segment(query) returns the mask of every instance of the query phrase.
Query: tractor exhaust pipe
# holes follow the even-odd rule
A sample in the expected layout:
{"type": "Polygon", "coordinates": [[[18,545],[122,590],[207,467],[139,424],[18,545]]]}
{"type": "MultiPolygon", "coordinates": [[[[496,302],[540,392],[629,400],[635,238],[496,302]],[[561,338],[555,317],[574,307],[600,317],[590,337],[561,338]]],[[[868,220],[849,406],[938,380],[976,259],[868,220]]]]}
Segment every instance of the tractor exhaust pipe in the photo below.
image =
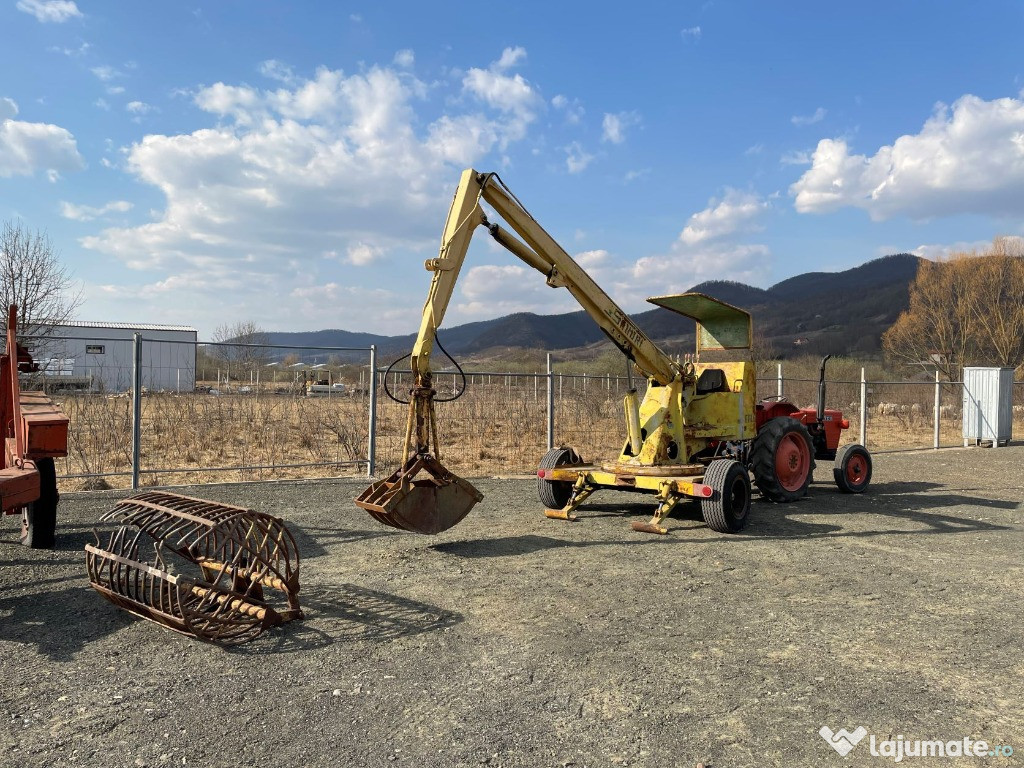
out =
{"type": "Polygon", "coordinates": [[[819,425],[823,424],[824,420],[825,400],[826,389],[825,378],[826,363],[833,356],[830,354],[824,356],[821,362],[820,369],[816,415],[816,419],[819,425]]]}

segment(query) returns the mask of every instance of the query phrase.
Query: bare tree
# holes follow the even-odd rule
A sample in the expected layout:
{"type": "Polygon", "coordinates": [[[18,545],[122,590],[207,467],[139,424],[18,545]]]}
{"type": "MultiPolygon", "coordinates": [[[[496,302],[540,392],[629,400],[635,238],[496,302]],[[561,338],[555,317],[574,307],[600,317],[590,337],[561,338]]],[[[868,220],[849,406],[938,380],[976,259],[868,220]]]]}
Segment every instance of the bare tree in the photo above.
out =
{"type": "Polygon", "coordinates": [[[73,317],[81,303],[82,297],[66,267],[59,262],[59,254],[46,232],[31,232],[20,222],[6,221],[0,232],[0,298],[4,315],[11,304],[18,305],[18,324],[23,333],[32,336],[36,347],[55,334],[55,326],[65,323],[73,317]]]}
{"type": "Polygon", "coordinates": [[[253,371],[266,364],[269,358],[268,348],[269,336],[254,321],[242,321],[237,323],[218,326],[214,332],[213,339],[218,345],[210,348],[213,356],[225,363],[226,367],[238,373],[242,371],[253,371]]]}
{"type": "Polygon", "coordinates": [[[910,307],[883,336],[883,348],[895,359],[930,370],[938,369],[948,380],[958,380],[965,365],[987,365],[1017,367],[1024,364],[1024,259],[1019,238],[997,238],[985,254],[959,253],[942,262],[923,262],[910,291],[910,307]]]}

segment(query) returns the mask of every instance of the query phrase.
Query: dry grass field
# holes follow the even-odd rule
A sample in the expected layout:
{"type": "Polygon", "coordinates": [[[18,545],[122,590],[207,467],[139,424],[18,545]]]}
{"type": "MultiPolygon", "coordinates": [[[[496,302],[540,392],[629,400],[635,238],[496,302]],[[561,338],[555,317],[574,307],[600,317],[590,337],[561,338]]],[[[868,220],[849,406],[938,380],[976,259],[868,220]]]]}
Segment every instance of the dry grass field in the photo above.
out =
{"type": "MultiPolygon", "coordinates": [[[[324,477],[365,473],[369,430],[369,395],[316,397],[256,390],[242,394],[154,393],[142,398],[141,484],[150,485],[324,477]]],[[[474,375],[463,397],[437,406],[441,459],[458,473],[468,476],[532,473],[546,449],[546,380],[542,377],[474,375]]],[[[128,396],[72,395],[57,398],[71,419],[69,459],[58,463],[58,474],[68,476],[101,475],[111,487],[126,487],[130,482],[132,448],[131,402],[128,396]]],[[[555,443],[576,447],[589,461],[616,456],[623,440],[621,401],[627,384],[613,377],[555,377],[555,443]]],[[[932,447],[933,441],[934,383],[869,383],[867,445],[873,451],[932,447]]],[[[408,406],[391,401],[381,392],[377,408],[377,474],[389,473],[400,461],[408,406]]],[[[842,409],[851,423],[843,442],[859,440],[859,382],[830,382],[827,406],[842,409]]],[[[940,445],[961,445],[960,386],[943,385],[940,445]]],[[[801,407],[815,404],[817,385],[816,379],[786,379],[783,392],[801,407]]],[[[1016,385],[1015,436],[1024,436],[1024,385],[1016,385]]],[[[777,381],[765,378],[758,382],[761,396],[776,394],[777,381]]],[[[61,486],[71,489],[96,481],[70,476],[61,486]]]]}

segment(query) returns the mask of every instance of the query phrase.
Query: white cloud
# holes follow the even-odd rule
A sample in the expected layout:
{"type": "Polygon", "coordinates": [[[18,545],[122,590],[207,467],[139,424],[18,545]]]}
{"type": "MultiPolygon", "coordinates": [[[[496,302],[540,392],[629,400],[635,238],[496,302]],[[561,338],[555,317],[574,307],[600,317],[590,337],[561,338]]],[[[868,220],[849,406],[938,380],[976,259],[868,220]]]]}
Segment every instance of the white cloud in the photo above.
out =
{"type": "Polygon", "coordinates": [[[684,40],[689,41],[699,41],[702,35],[702,31],[700,26],[695,26],[693,27],[681,29],[681,35],[684,40]]]}
{"type": "Polygon", "coordinates": [[[706,241],[725,237],[741,231],[749,231],[755,224],[757,217],[769,207],[768,203],[754,194],[729,189],[721,201],[711,200],[708,207],[692,216],[680,235],[678,240],[687,245],[693,245],[706,241]]]}
{"type": "MultiPolygon", "coordinates": [[[[961,241],[945,244],[922,244],[908,251],[910,253],[929,260],[936,261],[948,258],[955,253],[981,253],[989,251],[992,245],[992,240],[978,240],[974,241],[961,241]]],[[[880,256],[895,253],[902,249],[889,247],[879,254],[880,256]]]]}
{"type": "Polygon", "coordinates": [[[19,112],[13,99],[0,99],[0,113],[7,116],[0,124],[0,177],[9,177],[17,175],[31,175],[38,170],[45,171],[51,180],[56,180],[60,171],[76,171],[84,168],[84,161],[78,152],[76,142],[72,134],[65,129],[52,124],[23,122],[10,119],[19,112]]]}
{"type": "Polygon", "coordinates": [[[813,150],[790,150],[781,156],[779,162],[783,165],[811,165],[813,157],[813,150]]]}
{"type": "Polygon", "coordinates": [[[98,79],[104,82],[108,82],[125,75],[117,69],[108,65],[100,65],[102,66],[93,67],[91,71],[98,79]]]}
{"type": "Polygon", "coordinates": [[[585,170],[594,159],[594,155],[586,152],[579,142],[573,142],[565,148],[567,169],[570,174],[580,173],[585,170]]]}
{"type": "Polygon", "coordinates": [[[527,54],[526,50],[521,47],[517,46],[515,47],[508,47],[504,49],[499,60],[493,64],[493,68],[500,71],[504,71],[517,66],[525,61],[527,54]]]}
{"type": "Polygon", "coordinates": [[[740,235],[759,229],[757,219],[770,208],[769,202],[753,194],[729,189],[721,200],[712,199],[704,210],[693,214],[668,253],[644,257],[636,261],[632,269],[633,279],[647,284],[658,283],[660,293],[684,291],[706,280],[736,280],[757,285],[768,274],[771,257],[770,249],[764,244],[740,242],[740,235]]]}
{"type": "Polygon", "coordinates": [[[488,69],[472,68],[465,74],[462,84],[464,91],[474,96],[488,106],[506,113],[509,118],[499,133],[504,146],[509,141],[519,140],[525,135],[528,125],[534,121],[544,102],[528,81],[518,74],[510,75],[506,73],[508,69],[522,61],[526,54],[523,48],[506,48],[498,62],[492,63],[488,69]]]}
{"type": "Polygon", "coordinates": [[[347,249],[347,262],[356,266],[364,266],[369,265],[379,260],[384,254],[383,249],[379,247],[363,242],[357,242],[349,245],[347,249]]]}
{"type": "Polygon", "coordinates": [[[125,88],[121,86],[109,86],[105,89],[108,95],[120,95],[125,92],[125,88]]]}
{"type": "Polygon", "coordinates": [[[59,53],[71,58],[77,58],[85,55],[92,47],[90,43],[83,41],[78,48],[73,48],[53,46],[48,49],[51,51],[59,53]]]}
{"type": "Polygon", "coordinates": [[[110,111],[110,105],[104,98],[99,98],[94,101],[94,106],[95,106],[106,111],[110,111]]]}
{"type": "Polygon", "coordinates": [[[77,205],[61,200],[61,215],[65,218],[78,221],[89,221],[112,212],[124,213],[132,209],[132,203],[120,200],[111,202],[99,207],[94,207],[82,205],[77,205]]]}
{"type": "Polygon", "coordinates": [[[763,143],[758,142],[752,145],[745,150],[744,153],[747,156],[752,156],[761,154],[765,148],[763,143]]]}
{"type": "Polygon", "coordinates": [[[262,61],[259,68],[260,73],[265,77],[290,85],[295,82],[295,74],[290,66],[280,61],[273,59],[262,61]]]}
{"type": "Polygon", "coordinates": [[[143,115],[149,113],[155,109],[152,105],[139,101],[132,101],[125,105],[126,111],[138,115],[143,115]]]}
{"type": "MultiPolygon", "coordinates": [[[[485,98],[468,83],[462,99],[450,101],[447,113],[430,122],[422,120],[415,110],[423,96],[423,86],[407,72],[374,66],[356,75],[324,69],[287,87],[263,89],[221,82],[195,90],[194,103],[217,118],[216,126],[176,135],[149,134],[125,150],[124,170],[163,193],[166,204],[141,226],[112,227],[82,239],[83,246],[115,256],[127,267],[179,278],[175,285],[207,279],[216,287],[202,296],[235,291],[231,305],[266,307],[266,324],[295,325],[291,309],[275,298],[295,290],[351,279],[352,265],[372,263],[393,252],[417,265],[420,254],[436,253],[436,241],[460,170],[488,157],[493,164],[521,129],[510,131],[510,112],[485,98]],[[309,258],[334,252],[335,258],[309,258]]],[[[367,270],[359,281],[373,281],[377,271],[367,270]]],[[[209,312],[230,312],[213,300],[209,312]]],[[[354,314],[355,321],[365,328],[367,318],[354,314]]]]}
{"type": "Polygon", "coordinates": [[[817,123],[824,119],[828,111],[822,107],[818,107],[813,114],[804,116],[798,115],[792,117],[791,122],[797,126],[805,126],[817,123]]]}
{"type": "Polygon", "coordinates": [[[1024,213],[1024,99],[1005,98],[989,101],[967,94],[950,108],[940,104],[918,134],[900,136],[892,145],[879,148],[873,156],[852,154],[844,139],[821,139],[814,153],[812,166],[789,188],[799,213],[824,213],[847,207],[864,208],[875,221],[902,214],[915,219],[969,213],[1020,218],[1024,213]]]}
{"type": "Polygon", "coordinates": [[[415,62],[415,55],[413,50],[409,49],[401,49],[394,56],[394,61],[395,65],[401,68],[406,69],[412,68],[415,62]]]}
{"type": "Polygon", "coordinates": [[[565,290],[554,290],[546,285],[543,276],[531,268],[517,264],[513,265],[483,265],[473,266],[463,272],[459,286],[461,298],[454,309],[471,320],[480,317],[493,317],[516,312],[531,312],[542,314],[578,309],[578,305],[565,290]]]}
{"type": "Polygon", "coordinates": [[[552,107],[564,114],[566,123],[572,125],[576,125],[580,123],[585,113],[585,111],[578,99],[570,99],[564,95],[559,94],[551,99],[552,107]]]}
{"type": "Polygon", "coordinates": [[[607,264],[610,258],[609,251],[602,249],[596,249],[582,252],[577,254],[574,259],[580,266],[587,270],[607,264]]]}
{"type": "Polygon", "coordinates": [[[625,133],[628,129],[637,125],[640,123],[640,115],[634,111],[628,112],[621,112],[614,114],[606,113],[603,118],[602,127],[603,132],[601,141],[619,144],[625,141],[625,133]]]}
{"type": "Polygon", "coordinates": [[[81,18],[83,14],[77,7],[76,3],[71,0],[18,0],[16,7],[19,10],[32,15],[41,23],[63,23],[72,18],[81,18]]]}

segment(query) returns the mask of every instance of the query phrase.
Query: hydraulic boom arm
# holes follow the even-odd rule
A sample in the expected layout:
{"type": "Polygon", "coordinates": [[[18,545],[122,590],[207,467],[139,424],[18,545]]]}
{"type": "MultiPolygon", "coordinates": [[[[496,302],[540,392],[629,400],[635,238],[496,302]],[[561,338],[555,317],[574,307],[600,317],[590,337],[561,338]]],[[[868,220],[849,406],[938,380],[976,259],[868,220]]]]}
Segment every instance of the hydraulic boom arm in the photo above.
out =
{"type": "Polygon", "coordinates": [[[463,173],[445,225],[439,256],[426,262],[425,267],[434,273],[412,356],[412,369],[420,384],[429,386],[429,361],[437,330],[443,319],[476,227],[485,226],[496,241],[546,277],[549,287],[566,287],[580,305],[629,359],[633,360],[641,371],[661,385],[667,385],[680,374],[680,368],[651,341],[629,317],[531,216],[494,173],[485,174],[468,168],[463,173]],[[516,234],[488,221],[480,204],[482,200],[488,203],[516,234]]]}

